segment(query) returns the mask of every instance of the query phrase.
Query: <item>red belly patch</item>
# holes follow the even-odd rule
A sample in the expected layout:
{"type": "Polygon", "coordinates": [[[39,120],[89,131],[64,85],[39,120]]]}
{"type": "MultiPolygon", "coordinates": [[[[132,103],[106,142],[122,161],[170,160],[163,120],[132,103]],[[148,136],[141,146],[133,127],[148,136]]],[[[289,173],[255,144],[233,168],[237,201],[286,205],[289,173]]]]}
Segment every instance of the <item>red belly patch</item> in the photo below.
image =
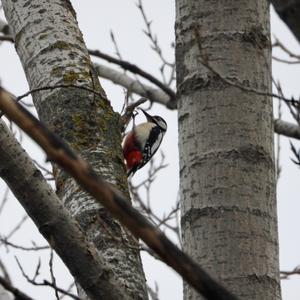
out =
{"type": "Polygon", "coordinates": [[[133,169],[131,168],[138,166],[141,161],[143,157],[141,152],[139,151],[131,151],[131,152],[127,154],[126,161],[126,165],[128,170],[133,169]]]}

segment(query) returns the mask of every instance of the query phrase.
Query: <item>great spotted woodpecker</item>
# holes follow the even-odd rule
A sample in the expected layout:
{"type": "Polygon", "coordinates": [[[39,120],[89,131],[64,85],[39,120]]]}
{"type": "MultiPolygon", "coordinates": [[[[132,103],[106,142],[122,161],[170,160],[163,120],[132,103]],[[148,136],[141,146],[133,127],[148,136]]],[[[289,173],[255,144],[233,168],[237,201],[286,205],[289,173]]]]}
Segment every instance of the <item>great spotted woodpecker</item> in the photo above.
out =
{"type": "Polygon", "coordinates": [[[144,166],[152,157],[158,149],[162,141],[164,135],[167,129],[167,124],[164,119],[159,116],[152,116],[150,115],[142,109],[141,110],[146,117],[147,121],[136,126],[128,133],[124,139],[123,146],[123,153],[125,161],[126,161],[127,173],[128,176],[133,175],[136,171],[144,166]]]}

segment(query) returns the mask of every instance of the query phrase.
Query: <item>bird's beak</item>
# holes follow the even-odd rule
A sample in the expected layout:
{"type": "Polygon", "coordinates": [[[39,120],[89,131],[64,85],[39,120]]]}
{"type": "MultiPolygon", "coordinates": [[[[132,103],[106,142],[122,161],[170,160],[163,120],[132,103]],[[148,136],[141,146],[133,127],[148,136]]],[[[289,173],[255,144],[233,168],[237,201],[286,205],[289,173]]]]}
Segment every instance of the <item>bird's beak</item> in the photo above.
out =
{"type": "Polygon", "coordinates": [[[148,122],[149,120],[151,122],[152,121],[153,123],[153,117],[145,111],[144,110],[140,108],[140,109],[146,117],[148,122]]]}

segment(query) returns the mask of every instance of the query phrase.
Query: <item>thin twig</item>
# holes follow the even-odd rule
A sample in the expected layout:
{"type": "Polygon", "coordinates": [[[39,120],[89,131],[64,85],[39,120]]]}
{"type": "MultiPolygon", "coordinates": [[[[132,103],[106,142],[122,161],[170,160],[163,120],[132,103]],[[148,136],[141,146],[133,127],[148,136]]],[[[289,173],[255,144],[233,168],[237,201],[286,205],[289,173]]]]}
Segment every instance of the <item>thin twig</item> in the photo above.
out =
{"type": "Polygon", "coordinates": [[[273,48],[278,47],[282,50],[287,54],[288,54],[290,58],[294,58],[295,59],[300,60],[300,55],[296,54],[291,51],[286,47],[284,45],[278,38],[274,37],[275,39],[275,41],[272,45],[273,48]]]}
{"type": "Polygon", "coordinates": [[[289,103],[294,106],[299,106],[299,102],[293,98],[287,98],[283,96],[273,93],[266,92],[254,89],[250,87],[248,87],[237,81],[234,81],[224,77],[216,70],[209,64],[207,56],[203,53],[202,47],[201,44],[201,40],[199,32],[199,28],[195,27],[194,29],[194,33],[198,47],[200,54],[198,57],[200,63],[220,79],[225,83],[229,85],[237,88],[243,91],[253,93],[259,95],[265,96],[269,96],[277,99],[285,101],[287,103],[289,103]]]}
{"type": "Polygon", "coordinates": [[[147,289],[150,296],[152,300],[159,300],[159,296],[158,295],[159,291],[157,282],[155,282],[155,290],[148,285],[147,284],[147,289]]]}
{"type": "Polygon", "coordinates": [[[9,191],[10,191],[7,185],[5,188],[5,190],[3,194],[2,200],[0,206],[0,214],[1,214],[6,203],[8,199],[9,191]]]}
{"type": "Polygon", "coordinates": [[[151,43],[151,48],[159,57],[162,63],[161,67],[159,69],[163,79],[164,84],[166,84],[169,88],[175,78],[175,62],[170,62],[166,60],[159,45],[157,36],[153,32],[151,27],[152,23],[148,18],[146,14],[146,12],[143,6],[142,0],[138,0],[137,6],[141,14],[146,27],[146,28],[147,29],[143,30],[144,34],[148,37],[151,43]],[[167,66],[170,71],[169,79],[167,81],[166,77],[165,72],[167,66]]]}
{"type": "Polygon", "coordinates": [[[0,41],[7,41],[13,43],[14,43],[14,40],[12,36],[8,35],[0,35],[0,41]]]}
{"type": "Polygon", "coordinates": [[[73,281],[66,290],[67,293],[61,295],[60,298],[61,299],[63,299],[67,294],[68,292],[69,294],[75,285],[75,282],[73,281]]]}
{"type": "Polygon", "coordinates": [[[152,21],[148,20],[143,4],[141,0],[139,0],[137,4],[137,6],[140,11],[144,21],[146,28],[146,30],[143,30],[143,31],[147,37],[148,37],[152,44],[151,48],[156,52],[164,64],[169,66],[172,67],[174,66],[174,63],[171,63],[167,61],[164,57],[162,53],[161,47],[159,46],[157,36],[152,32],[152,28],[151,27],[152,21]]]}
{"type": "MultiPolygon", "coordinates": [[[[276,177],[278,183],[280,176],[281,172],[280,159],[280,154],[281,146],[280,144],[281,140],[281,136],[279,135],[277,135],[276,141],[277,149],[276,153],[277,155],[275,165],[276,173],[276,177]]],[[[282,118],[282,102],[280,101],[278,101],[278,120],[281,120],[282,118]]],[[[272,81],[275,82],[275,81],[272,76],[272,81]]]]}
{"type": "Polygon", "coordinates": [[[15,244],[11,242],[9,242],[7,238],[0,237],[1,245],[3,245],[11,247],[15,249],[21,250],[24,251],[37,251],[49,249],[49,246],[39,246],[27,247],[15,244]]]}
{"type": "Polygon", "coordinates": [[[164,226],[173,231],[178,237],[179,242],[180,240],[180,231],[178,226],[171,226],[168,222],[177,217],[176,215],[180,208],[179,205],[179,201],[177,201],[176,207],[171,210],[167,215],[160,218],[154,213],[151,207],[150,200],[151,199],[150,194],[151,188],[154,181],[159,171],[163,169],[168,166],[164,163],[165,157],[162,151],[161,153],[161,160],[157,167],[154,163],[154,160],[151,160],[149,164],[150,166],[148,173],[147,178],[141,182],[135,185],[129,182],[129,188],[133,199],[139,206],[141,212],[145,215],[158,227],[164,226]],[[143,187],[146,191],[146,205],[140,196],[139,189],[143,187]]]}
{"type": "Polygon", "coordinates": [[[37,270],[34,277],[31,279],[25,272],[21,264],[17,258],[18,257],[15,257],[16,261],[21,272],[23,276],[27,281],[33,285],[38,286],[48,286],[54,289],[55,289],[59,292],[68,296],[75,300],[82,300],[81,298],[63,289],[56,286],[52,283],[47,280],[43,280],[43,282],[36,282],[36,274],[40,272],[38,271],[40,267],[40,265],[39,264],[36,270],[37,270]]]}
{"type": "Polygon", "coordinates": [[[280,279],[287,279],[290,277],[288,276],[296,275],[300,275],[300,266],[295,267],[292,271],[280,271],[280,279]]]}
{"type": "Polygon", "coordinates": [[[51,248],[50,253],[49,266],[51,278],[52,284],[54,288],[55,294],[57,300],[61,300],[59,298],[56,282],[56,280],[54,275],[53,266],[53,251],[51,248]]]}
{"type": "Polygon", "coordinates": [[[119,59],[122,60],[122,57],[118,46],[113,32],[111,29],[110,34],[110,36],[115,49],[116,54],[119,59]]]}
{"type": "MultiPolygon", "coordinates": [[[[17,225],[12,229],[8,235],[6,235],[6,239],[10,239],[22,226],[28,218],[28,215],[24,215],[17,225]]],[[[1,247],[1,242],[0,245],[1,247]]]]}
{"type": "Polygon", "coordinates": [[[121,132],[124,132],[133,115],[134,110],[139,106],[147,101],[148,101],[148,99],[143,97],[141,98],[135,102],[127,106],[126,106],[124,114],[121,116],[120,121],[121,128],[121,132]]]}
{"type": "Polygon", "coordinates": [[[38,162],[35,160],[33,160],[34,164],[40,169],[46,173],[48,175],[49,175],[53,176],[53,172],[49,170],[42,165],[38,162]]]}
{"type": "Polygon", "coordinates": [[[279,62],[287,64],[300,64],[300,60],[294,61],[292,61],[276,57],[277,56],[272,56],[272,59],[279,62]]]}

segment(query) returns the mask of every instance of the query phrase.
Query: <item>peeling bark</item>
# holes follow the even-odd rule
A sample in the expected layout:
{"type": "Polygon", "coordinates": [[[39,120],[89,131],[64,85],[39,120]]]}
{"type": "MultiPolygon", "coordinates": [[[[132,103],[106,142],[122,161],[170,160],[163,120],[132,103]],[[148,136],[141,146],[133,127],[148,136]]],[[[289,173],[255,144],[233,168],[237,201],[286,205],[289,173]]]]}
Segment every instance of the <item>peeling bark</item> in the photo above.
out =
{"type": "MultiPolygon", "coordinates": [[[[44,122],[84,158],[111,183],[128,196],[127,181],[121,149],[121,137],[118,124],[120,118],[112,109],[94,71],[80,31],[77,24],[75,13],[69,1],[58,0],[53,1],[22,0],[18,1],[2,0],[3,6],[9,24],[13,32],[16,49],[20,57],[29,85],[31,89],[44,86],[53,86],[57,84],[74,84],[86,86],[102,93],[102,98],[85,90],[72,88],[35,93],[33,99],[40,118],[44,122]]],[[[93,241],[98,249],[113,266],[115,274],[124,282],[131,299],[148,299],[145,279],[138,250],[131,247],[133,238],[118,222],[112,219],[105,209],[101,208],[86,192],[82,191],[68,175],[54,167],[57,190],[59,196],[70,213],[77,220],[89,239],[93,241]]]]}
{"type": "MultiPolygon", "coordinates": [[[[176,47],[180,165],[180,196],[182,203],[182,226],[184,249],[208,271],[218,279],[230,290],[242,299],[280,299],[277,222],[276,207],[273,143],[272,100],[269,96],[248,93],[228,84],[221,78],[208,71],[199,61],[206,60],[213,69],[230,81],[241,83],[251,88],[271,92],[271,78],[266,64],[270,65],[269,8],[268,1],[228,1],[176,0],[176,47]],[[197,40],[195,28],[201,39],[197,40]]],[[[185,283],[184,288],[184,299],[202,299],[185,283]]]]}

